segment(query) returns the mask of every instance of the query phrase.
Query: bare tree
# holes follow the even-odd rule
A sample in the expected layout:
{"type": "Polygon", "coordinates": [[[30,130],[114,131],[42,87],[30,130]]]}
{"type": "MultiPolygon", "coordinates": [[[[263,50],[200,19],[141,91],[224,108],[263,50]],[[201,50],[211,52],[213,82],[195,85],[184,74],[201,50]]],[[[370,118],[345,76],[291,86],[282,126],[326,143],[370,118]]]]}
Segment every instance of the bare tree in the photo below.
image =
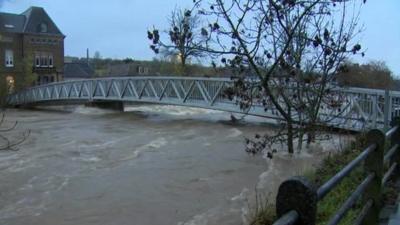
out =
{"type": "Polygon", "coordinates": [[[159,30],[155,29],[148,31],[148,39],[152,42],[150,48],[157,54],[161,54],[165,57],[172,57],[178,61],[184,70],[188,61],[188,60],[205,56],[204,52],[199,49],[204,42],[201,33],[200,20],[198,14],[193,14],[191,10],[175,8],[172,12],[168,19],[169,21],[169,30],[164,32],[168,35],[168,41],[163,40],[161,39],[159,30]]]}
{"type": "Polygon", "coordinates": [[[30,134],[30,130],[27,130],[18,135],[14,132],[17,126],[18,122],[16,121],[10,123],[6,123],[6,116],[4,112],[0,112],[0,151],[5,151],[9,150],[14,151],[20,150],[17,147],[21,144],[26,141],[30,134]]]}
{"type": "Polygon", "coordinates": [[[258,78],[251,81],[245,77],[236,78],[234,87],[226,90],[226,94],[230,99],[235,99],[243,110],[248,110],[253,104],[262,104],[266,111],[274,111],[283,119],[282,128],[278,133],[271,135],[258,135],[253,139],[248,141],[249,151],[254,153],[266,149],[268,145],[278,142],[286,142],[289,154],[294,152],[294,139],[300,140],[297,148],[301,149],[304,135],[306,135],[308,144],[316,139],[317,129],[333,122],[332,116],[320,116],[324,114],[333,115],[342,112],[342,98],[334,90],[332,82],[345,59],[352,54],[361,54],[361,45],[353,41],[358,33],[358,12],[363,2],[347,0],[247,0],[221,0],[207,1],[200,0],[195,2],[195,6],[201,15],[211,21],[207,28],[202,28],[202,34],[207,41],[199,49],[220,57],[221,63],[239,71],[248,70],[258,78]]]}

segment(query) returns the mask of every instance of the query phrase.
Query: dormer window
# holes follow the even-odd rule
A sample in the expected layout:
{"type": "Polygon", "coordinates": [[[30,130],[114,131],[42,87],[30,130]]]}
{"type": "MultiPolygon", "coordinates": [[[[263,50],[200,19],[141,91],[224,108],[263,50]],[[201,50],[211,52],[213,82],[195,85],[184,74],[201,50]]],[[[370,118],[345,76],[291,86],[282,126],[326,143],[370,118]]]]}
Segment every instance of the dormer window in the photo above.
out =
{"type": "Polygon", "coordinates": [[[4,27],[6,28],[10,28],[11,29],[15,27],[14,25],[10,24],[5,24],[4,27]]]}
{"type": "Polygon", "coordinates": [[[39,31],[42,33],[47,33],[48,32],[48,28],[46,23],[41,23],[39,27],[39,31]]]}

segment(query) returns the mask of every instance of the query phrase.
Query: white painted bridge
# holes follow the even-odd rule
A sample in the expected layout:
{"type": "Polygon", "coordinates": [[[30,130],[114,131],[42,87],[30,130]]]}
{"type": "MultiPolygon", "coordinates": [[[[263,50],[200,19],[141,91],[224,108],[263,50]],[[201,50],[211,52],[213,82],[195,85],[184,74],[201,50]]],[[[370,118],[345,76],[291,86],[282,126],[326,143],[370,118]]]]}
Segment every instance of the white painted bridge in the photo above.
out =
{"type": "MultiPolygon", "coordinates": [[[[182,77],[170,77],[147,76],[143,77],[124,77],[102,78],[68,81],[32,87],[7,96],[7,103],[11,106],[30,106],[52,104],[59,104],[101,102],[137,102],[163,104],[192,107],[203,108],[238,113],[246,113],[250,115],[282,120],[280,114],[272,108],[266,111],[261,103],[255,103],[246,112],[242,111],[234,99],[230,100],[223,94],[225,89],[234,85],[234,81],[228,78],[182,77]]],[[[334,91],[340,95],[340,113],[322,112],[320,116],[331,119],[331,126],[352,130],[358,130],[374,128],[382,128],[389,125],[392,118],[400,113],[400,92],[355,88],[339,88],[334,91]]]]}

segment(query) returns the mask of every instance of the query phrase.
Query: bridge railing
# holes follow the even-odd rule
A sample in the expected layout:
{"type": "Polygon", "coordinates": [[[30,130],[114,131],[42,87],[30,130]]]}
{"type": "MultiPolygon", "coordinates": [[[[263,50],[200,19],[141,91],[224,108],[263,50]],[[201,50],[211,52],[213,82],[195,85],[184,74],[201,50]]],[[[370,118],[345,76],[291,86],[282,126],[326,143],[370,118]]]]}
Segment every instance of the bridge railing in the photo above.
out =
{"type": "MultiPolygon", "coordinates": [[[[144,77],[114,77],[89,79],[58,82],[34,87],[11,94],[7,99],[7,103],[12,106],[43,104],[82,103],[96,101],[109,101],[154,103],[196,107],[226,111],[270,118],[281,121],[283,118],[272,104],[267,100],[267,108],[263,103],[263,98],[253,98],[252,106],[244,111],[239,106],[237,99],[230,99],[224,94],[227,88],[234,86],[234,81],[228,78],[186,77],[178,77],[146,76],[144,77]]],[[[330,96],[339,107],[333,109],[328,102],[324,102],[320,111],[320,119],[330,126],[357,131],[380,127],[388,127],[392,117],[400,115],[400,92],[377,90],[373,89],[353,88],[332,87],[330,96]]],[[[254,96],[264,96],[257,87],[248,91],[254,96]]],[[[293,119],[298,116],[293,109],[293,119]]],[[[251,84],[257,80],[249,80],[251,84]]],[[[277,99],[283,103],[284,99],[277,99]]]]}
{"type": "Polygon", "coordinates": [[[400,157],[400,121],[397,117],[393,122],[391,128],[385,133],[378,129],[370,130],[367,134],[367,147],[354,159],[331,178],[318,188],[310,181],[304,177],[294,177],[285,181],[280,185],[276,201],[276,211],[279,219],[275,221],[274,225],[315,225],[317,215],[318,203],[327,195],[346,177],[356,168],[363,164],[363,169],[366,175],[362,181],[343,203],[335,214],[329,219],[328,225],[335,225],[339,223],[360,198],[363,206],[353,224],[360,224],[373,225],[378,224],[379,214],[381,207],[383,189],[385,185],[392,176],[399,171],[400,157]],[[385,168],[388,168],[385,172],[385,168]]]}

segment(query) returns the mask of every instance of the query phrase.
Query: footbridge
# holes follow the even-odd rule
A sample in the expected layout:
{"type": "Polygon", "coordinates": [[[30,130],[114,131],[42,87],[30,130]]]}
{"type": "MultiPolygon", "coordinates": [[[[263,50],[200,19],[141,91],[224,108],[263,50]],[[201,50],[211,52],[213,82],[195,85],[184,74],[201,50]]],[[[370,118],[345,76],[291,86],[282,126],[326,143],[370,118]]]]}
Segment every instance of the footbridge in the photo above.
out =
{"type": "MultiPolygon", "coordinates": [[[[58,82],[32,87],[7,96],[7,103],[11,106],[30,106],[54,104],[60,105],[74,103],[84,104],[89,103],[102,103],[121,104],[131,102],[153,103],[201,108],[246,114],[274,119],[278,121],[282,119],[278,112],[272,107],[266,111],[261,103],[256,102],[246,111],[241,110],[236,100],[227,98],[224,94],[224,90],[234,85],[234,81],[228,78],[184,77],[172,77],[147,76],[143,77],[124,77],[102,78],[58,82]]],[[[358,130],[374,128],[382,128],[389,125],[392,117],[400,115],[400,92],[355,88],[339,88],[334,91],[341,96],[339,113],[322,112],[321,117],[330,118],[331,126],[352,130],[358,130]]]]}

